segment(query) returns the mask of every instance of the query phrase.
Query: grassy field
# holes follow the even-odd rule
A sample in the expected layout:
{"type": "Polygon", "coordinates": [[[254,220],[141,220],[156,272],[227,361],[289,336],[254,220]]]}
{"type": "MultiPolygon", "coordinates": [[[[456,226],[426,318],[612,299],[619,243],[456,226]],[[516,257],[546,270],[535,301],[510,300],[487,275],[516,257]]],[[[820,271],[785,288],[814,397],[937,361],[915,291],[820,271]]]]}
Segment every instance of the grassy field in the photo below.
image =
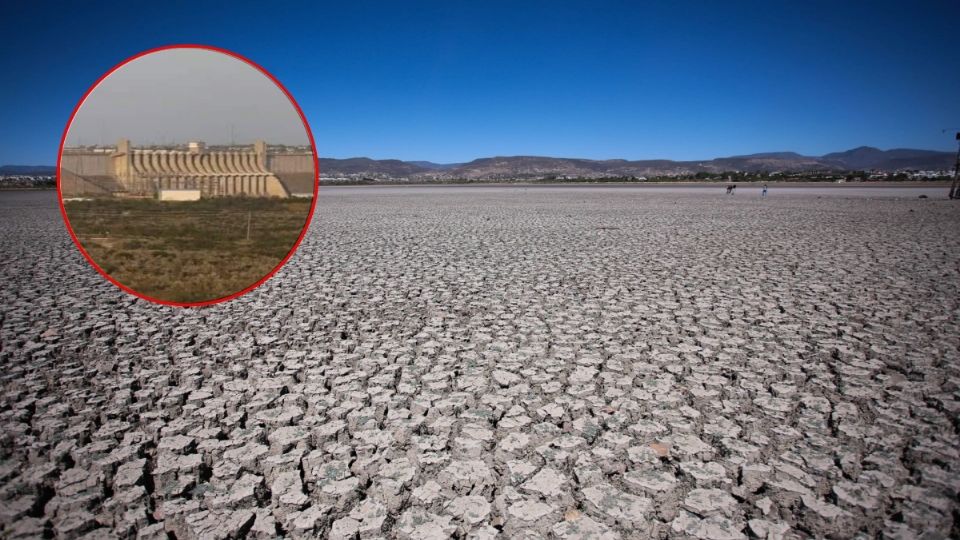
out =
{"type": "Polygon", "coordinates": [[[310,209],[311,199],[222,198],[188,202],[162,202],[151,200],[102,199],[66,202],[65,207],[70,224],[84,248],[101,268],[119,282],[136,291],[157,299],[180,302],[200,302],[220,298],[239,291],[256,282],[274,268],[292,248],[302,229],[310,209]]]}

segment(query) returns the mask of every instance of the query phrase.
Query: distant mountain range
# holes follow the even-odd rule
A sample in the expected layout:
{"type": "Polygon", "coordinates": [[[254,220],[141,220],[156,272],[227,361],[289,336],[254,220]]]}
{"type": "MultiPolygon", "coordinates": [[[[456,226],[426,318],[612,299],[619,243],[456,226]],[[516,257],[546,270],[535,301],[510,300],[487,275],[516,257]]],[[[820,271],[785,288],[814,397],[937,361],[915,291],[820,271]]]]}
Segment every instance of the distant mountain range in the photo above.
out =
{"type": "Polygon", "coordinates": [[[851,150],[818,156],[806,156],[791,152],[760,153],[695,161],[651,160],[598,160],[533,156],[512,156],[480,158],[467,163],[439,164],[423,161],[375,160],[367,158],[338,159],[326,158],[320,160],[321,175],[325,177],[345,177],[368,176],[372,178],[451,179],[490,180],[516,178],[577,177],[651,176],[693,174],[699,172],[719,173],[736,171],[747,172],[770,172],[843,171],[866,170],[892,172],[903,170],[953,170],[955,154],[949,152],[907,149],[882,150],[870,147],[860,147],[851,150]]]}
{"type": "Polygon", "coordinates": [[[910,169],[952,169],[955,163],[956,156],[953,152],[907,149],[895,149],[884,151],[871,147],[864,146],[843,152],[828,154],[821,157],[828,162],[837,162],[848,168],[860,170],[871,169],[888,171],[910,169]]]}
{"type": "Polygon", "coordinates": [[[56,168],[53,166],[47,166],[41,165],[37,166],[27,165],[4,165],[0,167],[0,175],[42,176],[55,175],[56,168]]]}
{"type": "MultiPolygon", "coordinates": [[[[806,156],[791,152],[770,152],[697,161],[649,160],[626,160],[620,159],[600,160],[530,156],[491,157],[476,159],[467,163],[438,164],[427,161],[376,160],[364,157],[344,159],[319,158],[320,171],[322,177],[369,178],[373,180],[398,179],[446,179],[491,180],[556,177],[596,178],[629,176],[642,177],[691,174],[700,172],[717,173],[737,171],[746,172],[773,172],[848,171],[865,170],[891,172],[906,170],[952,170],[955,162],[955,154],[950,152],[909,149],[883,150],[864,146],[841,152],[832,153],[821,156],[806,156]]],[[[55,167],[7,165],[0,167],[0,175],[34,175],[55,174],[55,167]]]]}

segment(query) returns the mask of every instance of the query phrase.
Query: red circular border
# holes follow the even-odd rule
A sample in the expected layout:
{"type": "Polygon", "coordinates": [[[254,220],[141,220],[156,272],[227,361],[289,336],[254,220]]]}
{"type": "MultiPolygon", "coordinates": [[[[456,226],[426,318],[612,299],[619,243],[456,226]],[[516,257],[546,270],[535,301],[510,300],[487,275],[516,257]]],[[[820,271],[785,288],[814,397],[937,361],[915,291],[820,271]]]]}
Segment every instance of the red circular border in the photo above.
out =
{"type": "Polygon", "coordinates": [[[236,53],[219,47],[199,44],[175,44],[150,49],[130,57],[116,65],[99,78],[94,83],[84,94],[73,110],[62,135],[57,159],[56,180],[59,206],[67,229],[74,243],[93,268],[111,283],[128,293],[145,300],[159,304],[180,307],[198,307],[209,306],[237,298],[255,289],[267,281],[286,264],[299,247],[308,230],[316,207],[319,188],[319,163],[314,139],[305,115],[289,91],[271,74],[258,64],[236,53]],[[139,58],[156,52],[173,49],[199,49],[217,52],[237,59],[256,69],[273,82],[286,96],[301,118],[311,146],[314,166],[314,186],[313,197],[309,213],[299,236],[295,243],[282,261],[263,277],[253,284],[238,292],[216,299],[200,302],[173,302],[150,297],[134,290],[120,283],[104,271],[85,250],[71,227],[64,205],[61,184],[61,162],[66,137],[77,113],[87,98],[106,78],[125,65],[139,58]]]}

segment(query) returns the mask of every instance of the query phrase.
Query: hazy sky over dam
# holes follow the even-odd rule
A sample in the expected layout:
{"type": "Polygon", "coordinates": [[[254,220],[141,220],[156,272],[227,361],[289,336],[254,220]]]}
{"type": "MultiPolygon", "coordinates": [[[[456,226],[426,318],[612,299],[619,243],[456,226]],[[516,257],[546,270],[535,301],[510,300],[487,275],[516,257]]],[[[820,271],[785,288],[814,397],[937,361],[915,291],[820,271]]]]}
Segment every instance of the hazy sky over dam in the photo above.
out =
{"type": "Polygon", "coordinates": [[[67,145],[111,144],[121,137],[129,138],[134,145],[173,143],[201,140],[210,144],[249,143],[259,138],[275,144],[308,144],[308,138],[301,119],[285,94],[265,75],[254,67],[234,57],[215,51],[192,48],[159,51],[134,60],[120,68],[100,83],[86,99],[76,115],[67,137],[67,145]]]}

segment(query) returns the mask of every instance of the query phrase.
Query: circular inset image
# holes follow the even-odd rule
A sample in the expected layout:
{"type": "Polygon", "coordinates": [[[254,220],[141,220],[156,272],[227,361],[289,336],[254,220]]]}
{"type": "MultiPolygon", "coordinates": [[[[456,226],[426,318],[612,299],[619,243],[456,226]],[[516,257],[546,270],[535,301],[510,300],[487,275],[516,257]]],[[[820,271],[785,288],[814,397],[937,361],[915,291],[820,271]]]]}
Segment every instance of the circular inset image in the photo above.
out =
{"type": "Polygon", "coordinates": [[[149,50],[116,66],[93,85],[81,99],[65,129],[58,158],[57,183],[63,215],[74,241],[93,266],[107,279],[128,292],[154,302],[183,306],[201,306],[232,299],[262,284],[290,258],[307,231],[316,201],[318,185],[317,158],[311,133],[302,112],[286,89],[262,68],[233,52],[206,46],[181,45],[149,50]]]}

